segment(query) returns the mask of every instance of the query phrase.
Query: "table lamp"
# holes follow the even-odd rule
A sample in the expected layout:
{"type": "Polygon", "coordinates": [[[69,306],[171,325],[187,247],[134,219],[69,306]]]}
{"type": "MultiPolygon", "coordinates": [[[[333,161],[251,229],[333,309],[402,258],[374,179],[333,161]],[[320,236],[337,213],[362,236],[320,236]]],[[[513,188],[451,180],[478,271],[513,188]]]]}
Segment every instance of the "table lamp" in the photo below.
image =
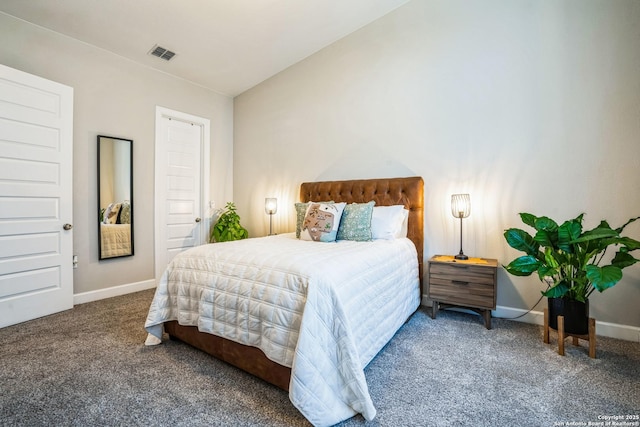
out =
{"type": "Polygon", "coordinates": [[[470,214],[470,198],[469,194],[453,194],[451,197],[451,211],[453,216],[460,219],[460,250],[459,254],[455,256],[455,259],[462,260],[467,260],[468,256],[463,253],[462,244],[462,219],[468,217],[470,214]]]}
{"type": "Polygon", "coordinates": [[[270,222],[269,227],[269,235],[273,235],[272,230],[272,219],[273,215],[277,212],[277,198],[265,198],[265,213],[269,215],[270,222]]]}

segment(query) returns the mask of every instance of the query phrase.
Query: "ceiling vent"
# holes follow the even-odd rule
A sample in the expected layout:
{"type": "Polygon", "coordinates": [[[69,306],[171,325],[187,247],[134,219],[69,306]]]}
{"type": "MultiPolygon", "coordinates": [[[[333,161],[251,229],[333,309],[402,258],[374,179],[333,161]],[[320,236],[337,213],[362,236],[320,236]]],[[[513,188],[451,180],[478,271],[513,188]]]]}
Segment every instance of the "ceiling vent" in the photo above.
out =
{"type": "Polygon", "coordinates": [[[158,45],[155,45],[149,52],[149,54],[160,58],[167,61],[171,60],[176,54],[174,52],[164,48],[158,45]]]}

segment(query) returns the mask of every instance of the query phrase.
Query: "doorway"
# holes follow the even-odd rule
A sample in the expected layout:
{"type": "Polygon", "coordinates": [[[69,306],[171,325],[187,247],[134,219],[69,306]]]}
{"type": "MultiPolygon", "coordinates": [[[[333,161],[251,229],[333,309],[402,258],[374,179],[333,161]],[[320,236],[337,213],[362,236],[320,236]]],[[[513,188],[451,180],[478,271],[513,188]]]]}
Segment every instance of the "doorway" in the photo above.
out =
{"type": "Polygon", "coordinates": [[[210,147],[210,120],[161,107],[156,107],[155,179],[155,277],[158,282],[167,266],[175,255],[187,249],[207,242],[210,220],[208,214],[210,147]]]}

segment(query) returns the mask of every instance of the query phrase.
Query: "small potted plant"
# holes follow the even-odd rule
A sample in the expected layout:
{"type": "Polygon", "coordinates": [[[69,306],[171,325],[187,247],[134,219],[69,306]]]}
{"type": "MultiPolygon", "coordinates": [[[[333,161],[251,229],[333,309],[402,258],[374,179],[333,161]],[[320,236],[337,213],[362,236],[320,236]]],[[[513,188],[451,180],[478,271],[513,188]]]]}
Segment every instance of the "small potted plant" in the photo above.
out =
{"type": "Polygon", "coordinates": [[[248,232],[240,223],[240,216],[236,213],[236,208],[233,202],[228,202],[222,210],[218,212],[218,217],[214,226],[212,227],[209,240],[211,243],[216,242],[223,242],[244,239],[248,238],[248,232]]]}
{"type": "Polygon", "coordinates": [[[513,248],[525,253],[509,263],[505,268],[508,273],[518,276],[528,276],[536,272],[541,281],[547,284],[547,289],[541,293],[548,298],[550,326],[557,330],[557,315],[565,316],[565,328],[568,333],[586,334],[588,327],[588,298],[596,290],[602,292],[616,285],[623,276],[622,269],[632,265],[639,261],[629,253],[640,248],[640,241],[620,235],[625,227],[640,218],[632,218],[619,228],[613,229],[604,219],[597,227],[583,232],[582,223],[584,214],[560,224],[545,216],[540,217],[527,213],[520,213],[521,221],[537,231],[533,236],[521,229],[511,228],[505,231],[504,236],[508,244],[513,248]],[[611,246],[618,250],[612,258],[605,258],[605,254],[611,246]]]}

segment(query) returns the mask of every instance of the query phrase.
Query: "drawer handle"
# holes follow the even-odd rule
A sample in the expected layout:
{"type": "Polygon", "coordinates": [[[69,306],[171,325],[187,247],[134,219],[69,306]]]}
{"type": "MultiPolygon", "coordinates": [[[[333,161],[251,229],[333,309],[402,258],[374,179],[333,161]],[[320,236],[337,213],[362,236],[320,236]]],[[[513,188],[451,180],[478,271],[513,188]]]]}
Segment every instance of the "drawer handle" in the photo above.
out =
{"type": "Polygon", "coordinates": [[[465,285],[465,286],[469,284],[470,283],[466,281],[452,280],[452,283],[458,285],[465,285]]]}

